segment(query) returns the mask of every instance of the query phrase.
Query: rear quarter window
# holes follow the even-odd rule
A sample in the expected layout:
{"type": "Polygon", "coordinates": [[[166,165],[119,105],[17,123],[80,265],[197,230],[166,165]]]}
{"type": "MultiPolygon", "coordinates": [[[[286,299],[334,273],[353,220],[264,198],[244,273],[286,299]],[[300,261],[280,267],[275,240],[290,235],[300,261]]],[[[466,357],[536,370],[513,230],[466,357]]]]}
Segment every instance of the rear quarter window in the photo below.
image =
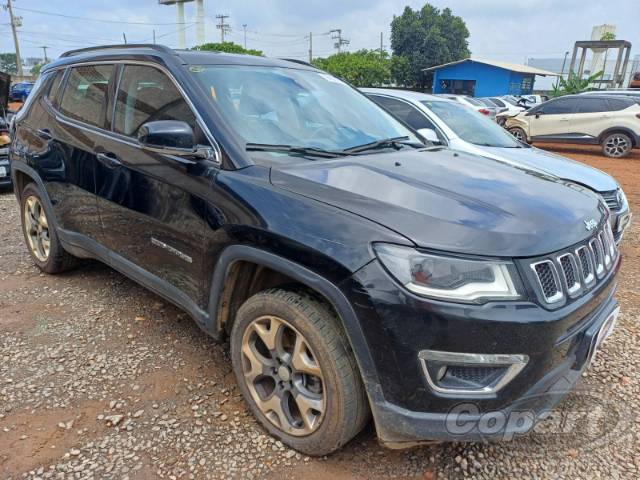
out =
{"type": "Polygon", "coordinates": [[[623,110],[638,102],[631,99],[613,98],[608,98],[607,101],[610,111],[618,111],[623,110]]]}

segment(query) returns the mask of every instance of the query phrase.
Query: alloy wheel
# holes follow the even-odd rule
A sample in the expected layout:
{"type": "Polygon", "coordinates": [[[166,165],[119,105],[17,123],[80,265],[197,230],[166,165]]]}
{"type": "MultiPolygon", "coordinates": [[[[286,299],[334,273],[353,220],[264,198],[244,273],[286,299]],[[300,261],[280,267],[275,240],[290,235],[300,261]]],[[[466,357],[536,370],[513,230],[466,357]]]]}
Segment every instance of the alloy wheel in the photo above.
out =
{"type": "Polygon", "coordinates": [[[262,316],[250,323],[244,333],[242,341],[242,362],[244,377],[252,397],[258,408],[271,423],[289,435],[298,436],[309,435],[318,429],[324,417],[326,405],[325,385],[321,368],[317,359],[304,336],[290,324],[281,318],[274,316],[262,316]]]}
{"type": "Polygon", "coordinates": [[[38,198],[34,196],[28,196],[24,204],[24,219],[25,231],[29,249],[36,259],[42,262],[46,262],[49,256],[50,250],[50,239],[49,228],[47,218],[42,204],[38,198]]]}
{"type": "Polygon", "coordinates": [[[525,142],[526,140],[524,137],[522,130],[518,129],[512,129],[514,130],[509,130],[509,131],[518,141],[525,142]]]}
{"type": "Polygon", "coordinates": [[[622,135],[612,135],[607,137],[606,141],[604,145],[604,149],[606,154],[611,157],[619,157],[623,156],[627,153],[631,146],[629,140],[626,136],[622,135]]]}

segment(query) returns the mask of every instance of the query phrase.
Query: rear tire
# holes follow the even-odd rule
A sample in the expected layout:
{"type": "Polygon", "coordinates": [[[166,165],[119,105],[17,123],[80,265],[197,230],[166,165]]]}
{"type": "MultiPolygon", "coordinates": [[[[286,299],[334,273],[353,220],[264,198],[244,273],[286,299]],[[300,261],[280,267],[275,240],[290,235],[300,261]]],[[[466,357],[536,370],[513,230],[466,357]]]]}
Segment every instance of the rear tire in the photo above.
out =
{"type": "Polygon", "coordinates": [[[529,143],[527,139],[527,136],[525,132],[522,128],[518,127],[512,127],[508,129],[509,134],[510,133],[518,140],[525,143],[529,143]]]}
{"type": "Polygon", "coordinates": [[[613,158],[623,158],[630,154],[633,147],[632,139],[628,134],[621,132],[613,132],[604,137],[601,145],[603,153],[606,157],[613,158]]]}
{"type": "Polygon", "coordinates": [[[305,292],[276,289],[269,289],[251,296],[239,309],[230,335],[231,357],[238,384],[251,411],[269,433],[294,449],[309,455],[319,456],[329,454],[348,442],[366,425],[370,415],[367,397],[356,362],[338,319],[333,311],[328,305],[305,292]]]}
{"type": "Polygon", "coordinates": [[[36,266],[44,272],[51,274],[61,273],[77,266],[78,260],[63,249],[54,226],[51,221],[53,215],[47,208],[41,192],[35,183],[30,183],[25,186],[20,197],[22,230],[28,250],[36,266]]]}

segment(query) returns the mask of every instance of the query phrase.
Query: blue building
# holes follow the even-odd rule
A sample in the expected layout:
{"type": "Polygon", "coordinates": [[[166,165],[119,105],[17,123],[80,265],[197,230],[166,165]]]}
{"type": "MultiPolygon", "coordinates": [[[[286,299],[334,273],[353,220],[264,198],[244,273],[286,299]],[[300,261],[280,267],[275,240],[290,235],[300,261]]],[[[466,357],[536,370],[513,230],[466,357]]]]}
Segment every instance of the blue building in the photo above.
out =
{"type": "Polygon", "coordinates": [[[462,60],[424,69],[423,72],[433,72],[433,93],[463,94],[478,97],[509,95],[524,95],[533,93],[535,76],[558,76],[555,73],[524,65],[496,61],[469,59],[462,60]]]}

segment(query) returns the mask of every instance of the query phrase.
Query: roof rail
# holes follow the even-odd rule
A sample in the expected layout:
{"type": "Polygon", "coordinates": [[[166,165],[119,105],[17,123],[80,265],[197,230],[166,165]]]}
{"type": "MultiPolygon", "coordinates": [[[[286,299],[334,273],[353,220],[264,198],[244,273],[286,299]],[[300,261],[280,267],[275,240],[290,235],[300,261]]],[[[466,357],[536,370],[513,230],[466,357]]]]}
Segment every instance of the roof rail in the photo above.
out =
{"type": "Polygon", "coordinates": [[[115,49],[143,49],[141,48],[153,49],[163,53],[174,54],[175,52],[167,46],[155,44],[115,44],[113,45],[109,45],[95,46],[72,50],[66,52],[61,55],[60,58],[70,57],[73,56],[88,52],[115,49]]]}
{"type": "Polygon", "coordinates": [[[314,65],[306,61],[297,59],[289,58],[282,58],[281,56],[280,60],[287,61],[295,63],[312,67],[316,68],[314,65]]]}

